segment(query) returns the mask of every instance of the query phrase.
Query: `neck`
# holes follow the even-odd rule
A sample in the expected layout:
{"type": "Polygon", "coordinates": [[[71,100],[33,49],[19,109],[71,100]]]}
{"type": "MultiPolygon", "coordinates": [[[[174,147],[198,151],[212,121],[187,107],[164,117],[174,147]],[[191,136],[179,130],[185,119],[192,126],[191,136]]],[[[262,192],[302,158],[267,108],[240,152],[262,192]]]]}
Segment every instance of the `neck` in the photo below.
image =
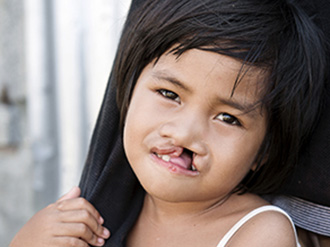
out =
{"type": "Polygon", "coordinates": [[[231,195],[228,195],[224,197],[217,200],[208,201],[204,202],[172,202],[164,201],[158,198],[153,197],[147,194],[146,195],[142,213],[156,224],[172,224],[178,222],[182,222],[199,220],[208,218],[207,216],[213,217],[215,212],[219,215],[218,211],[224,207],[223,203],[224,204],[231,195]]]}

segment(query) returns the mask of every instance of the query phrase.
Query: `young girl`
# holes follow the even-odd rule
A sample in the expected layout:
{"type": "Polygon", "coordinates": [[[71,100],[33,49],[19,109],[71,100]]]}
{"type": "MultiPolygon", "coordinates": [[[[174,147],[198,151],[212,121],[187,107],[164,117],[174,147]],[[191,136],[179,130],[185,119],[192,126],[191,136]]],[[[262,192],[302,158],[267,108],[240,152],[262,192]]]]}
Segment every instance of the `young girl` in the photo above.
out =
{"type": "Polygon", "coordinates": [[[323,88],[325,66],[324,51],[321,32],[295,1],[207,0],[146,0],[138,2],[129,15],[122,36],[110,82],[94,134],[90,151],[81,182],[82,199],[78,188],[34,216],[12,241],[11,246],[103,246],[267,246],[298,246],[295,231],[290,218],[277,207],[269,206],[259,195],[275,191],[295,165],[300,146],[307,138],[316,120],[323,88]]]}

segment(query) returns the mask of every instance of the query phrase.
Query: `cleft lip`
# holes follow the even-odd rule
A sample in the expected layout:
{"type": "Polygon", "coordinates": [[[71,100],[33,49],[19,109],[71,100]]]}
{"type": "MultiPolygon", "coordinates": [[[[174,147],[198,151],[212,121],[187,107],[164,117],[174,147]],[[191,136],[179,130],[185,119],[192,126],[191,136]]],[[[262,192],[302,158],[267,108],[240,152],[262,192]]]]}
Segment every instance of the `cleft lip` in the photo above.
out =
{"type": "Polygon", "coordinates": [[[152,153],[160,159],[169,164],[170,165],[176,166],[186,170],[194,172],[198,172],[198,170],[196,166],[193,162],[193,158],[197,155],[193,152],[185,148],[179,147],[173,147],[165,149],[154,148],[152,149],[152,153]]]}

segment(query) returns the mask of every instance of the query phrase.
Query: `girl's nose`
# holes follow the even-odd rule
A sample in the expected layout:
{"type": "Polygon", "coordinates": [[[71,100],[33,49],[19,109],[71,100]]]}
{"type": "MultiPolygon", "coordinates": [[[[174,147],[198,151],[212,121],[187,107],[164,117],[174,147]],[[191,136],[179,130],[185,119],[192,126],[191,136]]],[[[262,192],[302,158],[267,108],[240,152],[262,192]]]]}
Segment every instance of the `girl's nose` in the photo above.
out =
{"type": "Polygon", "coordinates": [[[160,136],[171,139],[171,141],[174,145],[179,146],[186,148],[195,153],[199,155],[206,155],[206,144],[205,140],[207,133],[207,123],[202,120],[204,119],[199,118],[195,115],[191,114],[187,116],[183,114],[181,116],[177,116],[173,118],[166,121],[160,126],[159,131],[160,136]]]}

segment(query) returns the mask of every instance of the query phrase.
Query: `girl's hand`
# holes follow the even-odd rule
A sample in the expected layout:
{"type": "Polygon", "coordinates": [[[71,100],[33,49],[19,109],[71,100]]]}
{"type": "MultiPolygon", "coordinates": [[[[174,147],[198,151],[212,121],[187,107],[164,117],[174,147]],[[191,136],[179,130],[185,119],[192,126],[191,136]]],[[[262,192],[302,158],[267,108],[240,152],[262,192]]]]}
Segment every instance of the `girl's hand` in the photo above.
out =
{"type": "Polygon", "coordinates": [[[69,193],[65,195],[56,202],[48,206],[40,211],[31,218],[16,235],[12,241],[10,247],[82,247],[88,247],[88,244],[95,246],[103,246],[105,240],[110,236],[110,232],[104,227],[102,225],[104,221],[96,209],[85,199],[80,197],[80,190],[78,187],[74,187],[69,193]]]}

